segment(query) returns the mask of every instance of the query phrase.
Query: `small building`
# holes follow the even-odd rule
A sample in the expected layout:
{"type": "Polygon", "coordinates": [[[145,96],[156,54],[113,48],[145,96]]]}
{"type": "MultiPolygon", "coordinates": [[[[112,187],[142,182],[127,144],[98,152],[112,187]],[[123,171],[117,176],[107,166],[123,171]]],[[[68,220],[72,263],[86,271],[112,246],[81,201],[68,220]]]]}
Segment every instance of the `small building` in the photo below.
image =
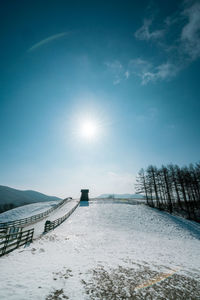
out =
{"type": "Polygon", "coordinates": [[[89,194],[89,189],[82,189],[81,192],[81,196],[80,201],[89,201],[88,192],[89,194]]]}

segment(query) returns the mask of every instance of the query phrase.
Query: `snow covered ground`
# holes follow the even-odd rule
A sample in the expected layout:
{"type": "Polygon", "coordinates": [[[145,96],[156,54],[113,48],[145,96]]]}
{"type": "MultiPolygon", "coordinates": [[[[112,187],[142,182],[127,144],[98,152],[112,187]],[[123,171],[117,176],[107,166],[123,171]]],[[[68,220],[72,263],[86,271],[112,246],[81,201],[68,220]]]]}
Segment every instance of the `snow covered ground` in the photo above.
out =
{"type": "Polygon", "coordinates": [[[53,221],[59,218],[60,218],[66,214],[77,204],[78,200],[77,200],[73,199],[75,200],[70,200],[60,207],[59,207],[56,209],[49,215],[47,217],[36,223],[32,224],[29,225],[24,228],[25,230],[29,229],[34,228],[34,234],[33,239],[37,239],[38,238],[43,234],[45,222],[48,220],[53,221]]]}
{"type": "Polygon", "coordinates": [[[53,231],[48,233],[25,248],[21,247],[8,255],[0,258],[0,280],[1,284],[0,299],[15,300],[36,299],[40,300],[63,299],[150,299],[179,299],[183,300],[200,299],[200,225],[153,209],[143,205],[108,202],[99,200],[91,202],[89,206],[79,206],[68,219],[53,231]]]}
{"type": "MultiPolygon", "coordinates": [[[[1,222],[6,222],[20,219],[35,215],[43,212],[46,211],[57,204],[58,204],[58,201],[51,201],[49,202],[40,202],[32,204],[19,207],[8,211],[4,213],[0,214],[0,218],[1,222]]],[[[40,237],[43,233],[46,220],[54,221],[55,220],[63,216],[69,211],[77,204],[78,200],[74,199],[73,201],[69,199],[65,204],[60,207],[57,208],[47,216],[41,220],[38,221],[34,223],[24,225],[24,230],[26,230],[34,228],[34,234],[33,239],[36,239],[40,237]]]]}
{"type": "Polygon", "coordinates": [[[58,201],[50,201],[46,202],[41,202],[25,205],[18,207],[0,214],[0,223],[12,221],[25,218],[28,217],[38,214],[42,213],[42,212],[46,211],[54,206],[60,202],[58,201]]]}

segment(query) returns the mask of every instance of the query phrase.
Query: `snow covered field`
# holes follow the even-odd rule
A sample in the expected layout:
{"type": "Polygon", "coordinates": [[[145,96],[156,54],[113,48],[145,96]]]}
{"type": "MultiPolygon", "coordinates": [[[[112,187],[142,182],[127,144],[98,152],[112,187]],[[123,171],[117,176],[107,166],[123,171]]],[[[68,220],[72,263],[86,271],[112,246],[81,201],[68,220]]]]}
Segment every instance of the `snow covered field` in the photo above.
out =
{"type": "Polygon", "coordinates": [[[0,214],[0,223],[12,221],[29,217],[44,212],[53,207],[60,202],[58,201],[49,201],[47,202],[41,202],[25,205],[18,207],[0,214]]]}
{"type": "Polygon", "coordinates": [[[77,204],[78,200],[69,200],[68,202],[54,210],[52,213],[45,218],[38,222],[34,224],[31,224],[25,227],[26,231],[28,229],[34,228],[34,234],[33,238],[36,239],[40,237],[43,233],[46,220],[54,221],[55,220],[62,217],[63,216],[68,212],[77,204]]]}
{"type": "MultiPolygon", "coordinates": [[[[40,202],[28,205],[25,205],[8,211],[1,214],[0,215],[0,219],[2,222],[6,222],[16,220],[23,218],[29,217],[46,211],[54,206],[59,203],[56,201],[51,201],[49,202],[40,202]]],[[[44,226],[47,219],[48,220],[53,221],[63,216],[69,211],[77,204],[78,200],[71,200],[69,199],[65,204],[60,207],[56,208],[55,210],[48,215],[42,219],[34,223],[28,224],[24,224],[24,230],[26,230],[34,228],[34,234],[33,239],[35,239],[39,238],[42,234],[44,230],[44,226]]]]}
{"type": "Polygon", "coordinates": [[[91,201],[89,206],[77,208],[73,214],[61,225],[33,243],[28,247],[18,249],[0,259],[0,280],[1,284],[0,299],[15,300],[36,299],[40,300],[63,299],[159,299],[179,299],[183,300],[200,299],[200,225],[165,213],[154,210],[144,205],[134,205],[100,201],[91,201]]]}

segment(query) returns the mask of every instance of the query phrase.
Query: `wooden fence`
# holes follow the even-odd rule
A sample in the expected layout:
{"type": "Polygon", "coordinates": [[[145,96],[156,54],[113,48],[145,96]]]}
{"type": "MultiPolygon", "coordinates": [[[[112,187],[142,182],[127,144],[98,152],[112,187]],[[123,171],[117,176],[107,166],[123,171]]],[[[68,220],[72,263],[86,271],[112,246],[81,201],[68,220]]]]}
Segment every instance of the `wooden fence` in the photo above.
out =
{"type": "Polygon", "coordinates": [[[17,227],[11,226],[13,227],[6,227],[0,228],[0,239],[4,238],[5,236],[11,233],[20,232],[18,231],[22,230],[22,227],[17,227]]]}
{"type": "Polygon", "coordinates": [[[0,223],[0,231],[7,228],[8,227],[14,226],[15,227],[21,226],[23,227],[25,225],[34,223],[41,219],[42,219],[48,215],[53,211],[67,202],[71,200],[71,198],[67,198],[61,201],[56,205],[52,208],[42,213],[34,215],[30,217],[13,221],[8,222],[0,223]]]}
{"type": "Polygon", "coordinates": [[[19,228],[14,227],[13,230],[10,231],[10,233],[5,235],[0,238],[0,256],[2,256],[9,253],[10,252],[21,246],[26,244],[32,242],[33,239],[34,229],[31,229],[24,231],[21,227],[19,228]]]}
{"type": "Polygon", "coordinates": [[[3,228],[0,228],[0,238],[4,237],[6,235],[9,228],[7,227],[3,228]]]}
{"type": "Polygon", "coordinates": [[[69,212],[62,217],[57,219],[53,221],[51,221],[47,220],[45,223],[44,229],[44,233],[46,233],[51,230],[58,226],[68,218],[75,210],[79,205],[80,201],[69,211],[69,212]]]}

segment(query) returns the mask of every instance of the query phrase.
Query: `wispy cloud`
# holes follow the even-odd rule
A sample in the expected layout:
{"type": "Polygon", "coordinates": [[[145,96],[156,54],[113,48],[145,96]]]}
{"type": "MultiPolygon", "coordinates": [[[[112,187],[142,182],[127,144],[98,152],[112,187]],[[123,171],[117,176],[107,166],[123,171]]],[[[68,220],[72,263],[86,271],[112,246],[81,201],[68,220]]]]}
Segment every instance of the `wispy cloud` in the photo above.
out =
{"type": "Polygon", "coordinates": [[[142,40],[146,40],[146,41],[150,40],[154,40],[159,39],[164,36],[165,30],[163,29],[156,30],[154,31],[150,31],[150,26],[152,25],[153,19],[145,19],[142,27],[137,30],[134,35],[137,39],[142,40]]]}
{"type": "Polygon", "coordinates": [[[155,43],[155,47],[159,47],[159,51],[162,57],[162,60],[154,56],[147,59],[142,57],[129,59],[126,64],[123,64],[119,61],[107,65],[112,71],[115,77],[114,84],[118,84],[124,80],[128,80],[132,75],[137,76],[141,79],[141,84],[145,85],[151,82],[163,81],[164,80],[169,80],[178,75],[178,73],[187,67],[193,62],[200,58],[200,2],[196,0],[184,0],[180,6],[178,11],[164,19],[161,27],[152,29],[153,23],[156,23],[155,15],[148,19],[145,19],[143,25],[135,32],[134,37],[140,41],[145,41],[148,46],[148,42],[155,43]]]}
{"type": "Polygon", "coordinates": [[[200,3],[196,2],[190,7],[185,9],[182,13],[182,15],[186,17],[188,19],[188,23],[183,27],[181,34],[181,39],[180,37],[182,49],[190,58],[193,61],[200,57],[200,3]]]}
{"type": "Polygon", "coordinates": [[[171,78],[176,76],[180,69],[180,67],[175,65],[175,64],[169,62],[165,62],[153,68],[152,69],[151,71],[143,72],[140,75],[140,76],[142,80],[142,84],[144,85],[151,81],[164,80],[171,78]]]}
{"type": "Polygon", "coordinates": [[[140,58],[132,59],[130,60],[128,64],[128,68],[131,73],[136,73],[141,72],[143,73],[149,71],[152,67],[152,63],[151,63],[146,60],[142,59],[139,57],[140,58]]]}
{"type": "MultiPolygon", "coordinates": [[[[105,64],[111,72],[112,73],[114,77],[113,84],[116,85],[120,83],[123,79],[125,75],[125,73],[123,65],[119,62],[121,61],[116,60],[112,62],[106,62],[105,64]]],[[[128,76],[128,72],[126,75],[127,76],[128,76]]]]}
{"type": "Polygon", "coordinates": [[[113,84],[119,84],[121,81],[129,79],[129,77],[133,75],[138,76],[141,80],[141,85],[145,85],[150,82],[155,82],[159,80],[167,80],[171,78],[176,76],[183,66],[176,64],[172,63],[169,61],[156,65],[146,60],[139,58],[135,59],[131,59],[128,63],[127,66],[122,66],[122,65],[118,60],[118,68],[116,68],[115,62],[107,64],[107,67],[111,68],[114,76],[114,79],[113,84]],[[120,70],[119,68],[120,65],[120,70]]]}
{"type": "Polygon", "coordinates": [[[149,28],[152,23],[152,20],[149,21],[145,20],[144,25],[135,32],[135,38],[141,40],[150,41],[148,40],[160,41],[165,35],[170,34],[175,31],[173,26],[180,27],[180,31],[177,31],[177,36],[169,42],[157,43],[157,45],[162,46],[163,54],[166,58],[163,62],[156,64],[152,64],[142,59],[143,63],[135,60],[136,69],[140,68],[136,74],[141,78],[141,84],[146,84],[150,82],[155,82],[159,80],[168,80],[174,77],[191,63],[200,57],[200,5],[199,1],[184,1],[182,5],[182,9],[173,16],[169,16],[164,20],[163,25],[166,29],[160,29],[150,32],[149,28]],[[179,24],[179,26],[175,25],[179,24]]]}
{"type": "Polygon", "coordinates": [[[36,50],[41,47],[44,46],[44,45],[56,40],[57,40],[66,36],[70,33],[67,32],[61,32],[63,33],[59,33],[55,35],[49,36],[51,37],[46,38],[35,44],[31,47],[29,48],[27,52],[31,52],[36,50]]]}
{"type": "Polygon", "coordinates": [[[153,65],[149,62],[143,59],[139,58],[135,59],[131,59],[128,64],[127,69],[130,71],[128,71],[131,75],[133,74],[140,77],[142,80],[142,84],[145,84],[147,79],[146,78],[146,77],[151,76],[152,72],[153,65]]]}
{"type": "Polygon", "coordinates": [[[126,79],[128,79],[130,76],[130,71],[127,70],[124,74],[126,79]]]}

